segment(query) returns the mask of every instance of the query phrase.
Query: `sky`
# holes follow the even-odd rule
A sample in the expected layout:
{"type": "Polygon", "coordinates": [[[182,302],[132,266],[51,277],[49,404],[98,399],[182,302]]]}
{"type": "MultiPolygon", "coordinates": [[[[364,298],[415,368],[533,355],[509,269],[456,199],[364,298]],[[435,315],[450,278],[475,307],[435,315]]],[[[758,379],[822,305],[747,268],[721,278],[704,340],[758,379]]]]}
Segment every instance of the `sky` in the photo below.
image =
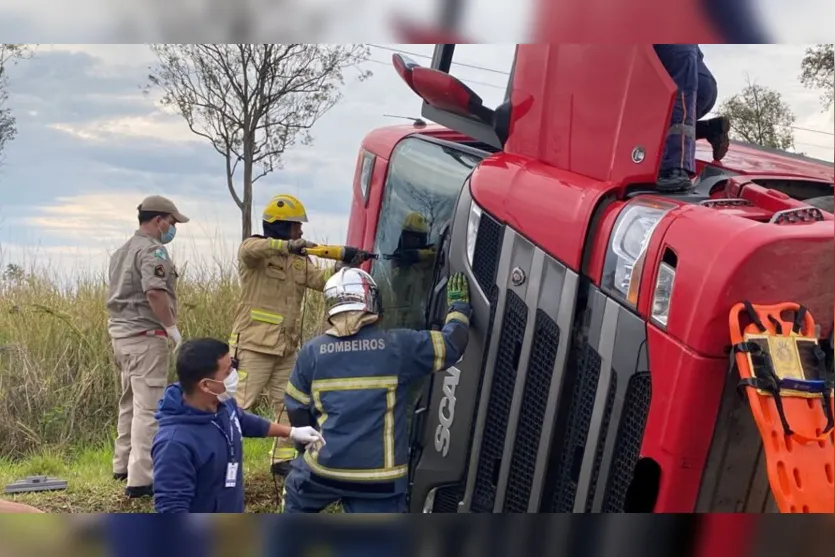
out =
{"type": "MultiPolygon", "coordinates": [[[[115,44],[109,45],[80,44],[59,46],[41,45],[35,58],[9,67],[10,106],[18,120],[18,137],[6,149],[0,172],[0,263],[38,264],[63,275],[104,270],[109,252],[123,243],[135,228],[136,206],[148,194],[168,195],[192,221],[179,227],[177,239],[170,246],[177,264],[210,265],[215,260],[232,262],[240,235],[240,215],[225,186],[224,161],[205,140],[192,134],[181,116],[161,110],[152,97],[141,94],[154,56],[146,45],[115,44]]],[[[362,138],[373,128],[405,122],[384,115],[419,116],[420,102],[390,67],[391,49],[412,53],[414,59],[428,65],[431,45],[374,45],[365,68],[374,72],[371,78],[360,83],[349,70],[341,102],[321,119],[313,129],[314,145],[294,147],[284,155],[284,168],[255,183],[255,224],[263,204],[273,195],[284,192],[299,196],[307,207],[310,221],[305,227],[306,236],[319,242],[342,243],[346,235],[355,161],[362,138]]],[[[746,77],[779,91],[797,116],[795,126],[826,133],[795,130],[797,148],[811,156],[833,161],[833,112],[822,113],[817,92],[806,89],[797,81],[805,45],[704,45],[705,60],[719,82],[719,102],[744,88],[746,77]]],[[[453,72],[483,97],[486,106],[496,106],[502,97],[513,55],[513,44],[461,46],[455,60],[487,69],[456,66],[453,72]]]]}

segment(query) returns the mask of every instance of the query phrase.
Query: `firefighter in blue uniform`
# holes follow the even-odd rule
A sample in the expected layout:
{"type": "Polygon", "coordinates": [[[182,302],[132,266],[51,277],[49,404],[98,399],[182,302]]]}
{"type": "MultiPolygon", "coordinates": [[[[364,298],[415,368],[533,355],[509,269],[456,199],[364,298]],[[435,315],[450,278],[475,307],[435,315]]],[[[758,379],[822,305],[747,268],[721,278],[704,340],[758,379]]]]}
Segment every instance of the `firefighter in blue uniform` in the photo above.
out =
{"type": "Polygon", "coordinates": [[[730,122],[725,116],[702,120],[712,109],[717,99],[718,91],[716,80],[705,64],[702,51],[697,44],[655,44],[654,49],[661,62],[678,88],[675,99],[663,157],[661,162],[657,184],[659,190],[669,192],[685,191],[692,188],[692,177],[695,173],[695,140],[705,139],[712,145],[714,159],[720,161],[728,151],[730,122]]]}
{"type": "Polygon", "coordinates": [[[307,342],[301,350],[287,386],[284,403],[294,426],[318,424],[326,445],[309,447],[302,456],[295,459],[285,483],[284,513],[314,513],[341,499],[344,512],[406,512],[406,494],[408,471],[408,450],[406,404],[410,385],[417,379],[448,368],[461,358],[468,342],[470,307],[467,279],[460,273],[450,277],[447,289],[448,313],[442,331],[420,331],[405,329],[384,330],[376,325],[380,315],[378,288],[372,277],[360,269],[344,268],[328,280],[324,290],[330,327],[325,334],[307,342]]]}

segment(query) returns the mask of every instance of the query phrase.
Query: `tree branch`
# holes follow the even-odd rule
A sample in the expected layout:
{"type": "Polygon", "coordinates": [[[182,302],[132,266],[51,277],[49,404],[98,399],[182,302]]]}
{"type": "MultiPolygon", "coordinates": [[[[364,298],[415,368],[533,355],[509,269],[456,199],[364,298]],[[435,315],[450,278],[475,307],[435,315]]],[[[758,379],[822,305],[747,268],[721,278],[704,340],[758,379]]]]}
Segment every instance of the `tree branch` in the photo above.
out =
{"type": "MultiPolygon", "coordinates": [[[[252,199],[252,185],[281,165],[284,152],[298,142],[310,144],[312,127],[341,97],[338,87],[344,83],[343,72],[368,58],[369,50],[361,45],[338,46],[294,44],[280,44],[186,45],[151,45],[158,62],[149,75],[149,85],[162,90],[162,105],[176,108],[194,134],[208,140],[216,151],[224,157],[228,188],[235,204],[245,213],[252,199]],[[242,161],[244,170],[241,196],[235,189],[234,178],[238,165],[242,161]],[[255,163],[261,168],[253,172],[255,163]]],[[[249,220],[242,214],[245,235],[249,220]]],[[[361,71],[359,78],[363,79],[371,73],[361,71]]]]}
{"type": "Polygon", "coordinates": [[[237,165],[237,159],[233,167],[230,160],[231,155],[227,154],[225,158],[226,165],[227,185],[234,202],[235,202],[239,209],[243,209],[243,202],[238,195],[235,189],[234,184],[233,178],[235,169],[237,165]]]}

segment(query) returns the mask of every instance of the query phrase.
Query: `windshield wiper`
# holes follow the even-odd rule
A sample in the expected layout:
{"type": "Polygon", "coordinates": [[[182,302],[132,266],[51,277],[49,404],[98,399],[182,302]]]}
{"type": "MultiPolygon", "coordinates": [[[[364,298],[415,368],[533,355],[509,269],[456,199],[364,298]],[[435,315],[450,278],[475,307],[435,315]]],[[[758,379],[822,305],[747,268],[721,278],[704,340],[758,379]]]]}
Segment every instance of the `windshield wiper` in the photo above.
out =
{"type": "Polygon", "coordinates": [[[446,246],[446,242],[450,229],[450,224],[447,224],[442,230],[439,237],[438,242],[439,247],[436,251],[432,269],[433,271],[431,284],[433,285],[429,293],[429,298],[426,303],[424,315],[424,322],[429,330],[438,323],[432,323],[433,303],[437,298],[439,293],[445,286],[447,282],[440,283],[442,268],[445,264],[446,246]]]}

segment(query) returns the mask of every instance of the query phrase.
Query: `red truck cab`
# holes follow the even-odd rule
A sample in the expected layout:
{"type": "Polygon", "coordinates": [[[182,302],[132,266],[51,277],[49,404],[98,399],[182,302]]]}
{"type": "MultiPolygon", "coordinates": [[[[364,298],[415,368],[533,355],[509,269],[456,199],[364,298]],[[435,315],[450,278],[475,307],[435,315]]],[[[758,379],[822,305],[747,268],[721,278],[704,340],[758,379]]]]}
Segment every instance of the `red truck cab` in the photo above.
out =
{"type": "Polygon", "coordinates": [[[833,195],[833,164],[734,142],[722,163],[713,162],[706,146],[698,145],[699,175],[692,193],[667,195],[654,190],[675,88],[650,46],[519,44],[505,102],[494,109],[484,108],[478,95],[449,74],[455,45],[437,45],[431,69],[395,55],[394,67],[423,101],[423,117],[443,125],[388,127],[368,133],[358,158],[347,243],[384,255],[367,266],[384,293],[384,325],[431,328],[443,322],[445,277],[458,270],[469,276],[473,309],[470,343],[462,362],[421,384],[412,419],[411,509],[415,512],[762,512],[773,509],[762,460],[761,440],[744,403],[736,396],[736,378],[729,371],[728,312],[736,302],[775,303],[790,300],[806,305],[821,325],[821,340],[832,337],[834,272],[833,215],[805,202],[833,195]],[[421,265],[402,264],[396,257],[409,216],[418,213],[426,224],[426,248],[433,256],[421,265]]]}

